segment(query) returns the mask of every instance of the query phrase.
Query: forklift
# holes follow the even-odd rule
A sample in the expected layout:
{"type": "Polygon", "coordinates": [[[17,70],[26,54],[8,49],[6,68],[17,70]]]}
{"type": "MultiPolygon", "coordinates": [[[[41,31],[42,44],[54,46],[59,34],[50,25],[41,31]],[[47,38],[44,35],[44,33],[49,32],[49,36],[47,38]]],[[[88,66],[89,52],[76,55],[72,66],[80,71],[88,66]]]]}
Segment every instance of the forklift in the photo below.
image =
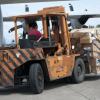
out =
{"type": "MultiPolygon", "coordinates": [[[[0,50],[0,84],[5,87],[14,87],[26,84],[29,85],[33,93],[38,94],[43,92],[44,88],[44,83],[47,81],[52,81],[60,79],[69,77],[74,83],[79,83],[83,81],[85,77],[85,75],[89,66],[87,66],[87,61],[88,61],[87,57],[79,53],[75,53],[74,51],[74,47],[71,42],[70,34],[68,30],[68,25],[67,23],[68,15],[65,11],[63,7],[51,7],[49,8],[45,8],[41,10],[36,14],[31,14],[16,16],[10,17],[12,18],[14,22],[15,40],[16,44],[14,46],[8,47],[2,47],[0,50]],[[33,39],[29,39],[28,37],[24,37],[18,38],[18,34],[17,23],[23,21],[28,22],[29,20],[33,20],[37,22],[41,23],[42,29],[42,35],[37,41],[33,39]]],[[[29,28],[28,26],[27,31],[29,28]]]]}

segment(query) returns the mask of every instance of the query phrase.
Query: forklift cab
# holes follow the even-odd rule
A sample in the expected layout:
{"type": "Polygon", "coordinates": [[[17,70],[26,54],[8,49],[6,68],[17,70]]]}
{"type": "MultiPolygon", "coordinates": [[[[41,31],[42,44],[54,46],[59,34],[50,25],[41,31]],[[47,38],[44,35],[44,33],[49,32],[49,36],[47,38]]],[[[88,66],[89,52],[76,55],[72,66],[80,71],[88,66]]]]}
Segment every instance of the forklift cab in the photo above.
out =
{"type": "Polygon", "coordinates": [[[31,17],[33,16],[26,18],[24,18],[24,20],[26,23],[27,28],[28,26],[27,31],[25,34],[24,29],[26,28],[23,28],[23,33],[22,31],[23,34],[21,38],[21,40],[19,37],[18,43],[21,49],[30,48],[37,47],[41,48],[39,47],[44,48],[55,47],[56,41],[52,38],[51,31],[52,30],[50,24],[51,26],[50,20],[52,20],[48,17],[50,16],[46,16],[46,22],[47,26],[46,24],[47,28],[46,26],[47,29],[46,30],[48,31],[44,32],[45,26],[43,25],[44,23],[44,21],[42,17],[37,15],[38,16],[35,16],[31,17]],[[37,24],[39,28],[41,27],[41,31],[40,29],[38,31],[41,33],[41,37],[37,40],[36,41],[36,36],[34,35],[33,34],[30,38],[29,35],[29,29],[30,29],[29,25],[30,21],[33,22],[31,21],[35,21],[37,24]]]}
{"type": "MultiPolygon", "coordinates": [[[[41,13],[41,12],[37,14],[25,15],[14,17],[15,27],[15,34],[17,35],[15,35],[17,46],[21,48],[21,49],[34,48],[42,48],[47,51],[49,50],[49,51],[54,49],[54,52],[58,50],[59,51],[58,49],[68,49],[64,51],[68,51],[68,55],[70,51],[70,40],[69,36],[68,27],[66,22],[67,18],[67,14],[65,13],[41,13]],[[26,38],[22,37],[21,39],[17,38],[18,37],[17,28],[17,21],[22,21],[23,19],[26,23],[28,27],[28,22],[30,19],[36,21],[38,23],[38,27],[42,26],[42,36],[36,41],[33,39],[26,38]]],[[[27,32],[28,34],[29,27],[27,28],[27,32]]]]}

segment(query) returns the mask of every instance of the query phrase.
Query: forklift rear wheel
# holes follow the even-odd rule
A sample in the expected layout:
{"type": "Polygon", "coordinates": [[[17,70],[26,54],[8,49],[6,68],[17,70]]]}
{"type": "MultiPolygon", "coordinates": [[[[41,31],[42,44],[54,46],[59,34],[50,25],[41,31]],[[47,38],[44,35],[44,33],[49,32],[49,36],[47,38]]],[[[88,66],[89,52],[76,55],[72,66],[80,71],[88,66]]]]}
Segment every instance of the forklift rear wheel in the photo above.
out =
{"type": "Polygon", "coordinates": [[[83,81],[85,77],[85,66],[84,62],[81,58],[77,58],[75,62],[75,65],[73,70],[72,77],[71,77],[73,82],[75,83],[79,83],[83,81]]]}
{"type": "Polygon", "coordinates": [[[42,93],[44,89],[44,78],[43,71],[40,64],[36,63],[34,64],[32,64],[29,71],[29,76],[30,86],[33,93],[38,94],[42,93]]]}

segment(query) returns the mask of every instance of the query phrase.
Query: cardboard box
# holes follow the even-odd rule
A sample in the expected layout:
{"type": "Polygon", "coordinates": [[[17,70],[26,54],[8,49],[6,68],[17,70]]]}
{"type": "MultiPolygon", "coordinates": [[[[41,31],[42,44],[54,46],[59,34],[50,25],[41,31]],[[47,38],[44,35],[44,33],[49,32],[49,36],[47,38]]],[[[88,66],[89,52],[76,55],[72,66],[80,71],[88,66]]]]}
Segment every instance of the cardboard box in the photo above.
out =
{"type": "Polygon", "coordinates": [[[99,58],[100,58],[100,42],[96,40],[95,39],[92,43],[93,55],[94,57],[99,58]]]}
{"type": "Polygon", "coordinates": [[[92,38],[90,34],[90,33],[77,32],[71,34],[71,38],[79,38],[80,39],[80,43],[92,43],[92,38]]]}
{"type": "Polygon", "coordinates": [[[92,39],[88,37],[83,37],[85,38],[80,38],[80,43],[92,43],[92,39]]]}

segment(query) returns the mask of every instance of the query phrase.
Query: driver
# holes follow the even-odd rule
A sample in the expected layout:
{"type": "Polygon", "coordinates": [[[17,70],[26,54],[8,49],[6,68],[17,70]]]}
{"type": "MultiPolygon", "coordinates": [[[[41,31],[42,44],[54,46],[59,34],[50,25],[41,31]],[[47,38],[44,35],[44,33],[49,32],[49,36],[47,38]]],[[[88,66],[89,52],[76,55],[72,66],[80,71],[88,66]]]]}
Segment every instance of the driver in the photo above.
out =
{"type": "Polygon", "coordinates": [[[29,28],[28,37],[30,39],[34,39],[35,41],[39,40],[42,35],[38,30],[38,27],[36,22],[35,21],[31,21],[29,24],[29,28]]]}

